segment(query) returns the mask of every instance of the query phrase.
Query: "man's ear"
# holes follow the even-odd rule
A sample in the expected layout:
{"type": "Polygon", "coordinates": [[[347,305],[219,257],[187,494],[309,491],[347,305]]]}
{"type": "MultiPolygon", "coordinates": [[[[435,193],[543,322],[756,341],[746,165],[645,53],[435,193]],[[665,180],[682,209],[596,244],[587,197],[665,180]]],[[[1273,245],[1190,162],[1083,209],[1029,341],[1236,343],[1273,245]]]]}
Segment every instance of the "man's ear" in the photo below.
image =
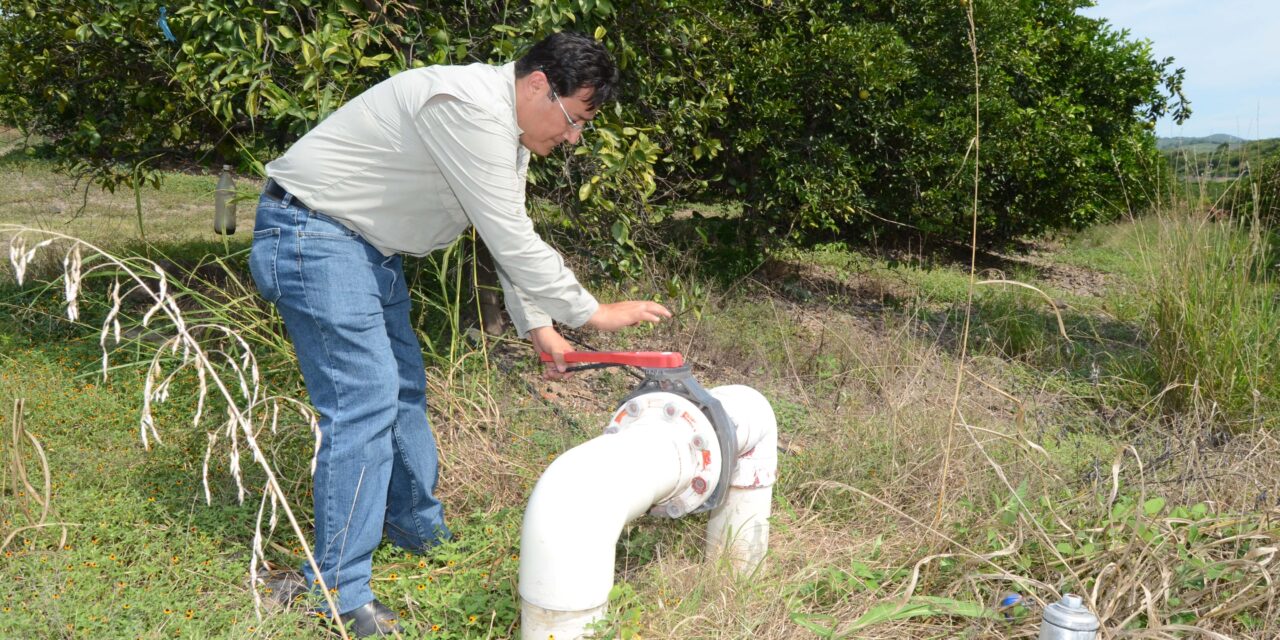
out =
{"type": "Polygon", "coordinates": [[[528,83],[531,88],[539,93],[544,91],[548,88],[549,84],[548,80],[544,72],[540,70],[535,70],[528,75],[528,83]]]}

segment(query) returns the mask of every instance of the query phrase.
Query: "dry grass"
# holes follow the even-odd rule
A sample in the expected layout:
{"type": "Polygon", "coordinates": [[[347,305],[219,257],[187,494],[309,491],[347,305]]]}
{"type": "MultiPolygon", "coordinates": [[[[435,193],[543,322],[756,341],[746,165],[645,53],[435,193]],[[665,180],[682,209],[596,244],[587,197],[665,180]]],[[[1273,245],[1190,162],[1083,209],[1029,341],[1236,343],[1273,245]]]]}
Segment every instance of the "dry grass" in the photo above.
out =
{"type": "Polygon", "coordinates": [[[745,579],[706,569],[698,553],[697,528],[684,530],[664,556],[629,575],[646,613],[645,637],[814,637],[799,621],[820,619],[832,637],[1035,637],[1039,616],[988,619],[941,615],[889,621],[863,628],[857,621],[876,607],[925,595],[990,606],[1004,592],[1019,592],[1041,607],[1068,591],[1081,592],[1104,621],[1104,637],[1273,637],[1276,530],[1267,516],[1277,496],[1280,445],[1266,432],[1226,438],[1209,412],[1172,416],[1137,406],[1122,419],[1097,409],[1097,398],[1032,377],[1019,365],[994,358],[970,359],[958,405],[958,437],[945,478],[941,475],[956,357],[913,317],[887,312],[873,319],[822,303],[799,304],[760,286],[751,295],[721,301],[717,314],[672,336],[695,362],[715,364],[699,374],[707,384],[745,381],[766,391],[779,410],[784,450],[769,563],[762,574],[745,579]],[[865,564],[881,577],[877,590],[832,580],[865,564]],[[1171,515],[1176,506],[1205,505],[1198,519],[1171,515]],[[1117,503],[1138,505],[1128,518],[1113,516],[1117,503]],[[1142,506],[1158,496],[1165,506],[1148,515],[1142,506]],[[945,504],[930,489],[947,485],[945,504]]]}
{"type": "Polygon", "coordinates": [[[10,438],[7,443],[7,449],[5,473],[0,478],[0,494],[11,493],[15,498],[15,502],[31,524],[11,530],[0,543],[0,552],[4,551],[21,532],[56,527],[60,530],[59,546],[65,545],[69,526],[77,526],[73,523],[50,522],[49,518],[53,513],[53,481],[47,455],[39,439],[24,428],[25,401],[21,398],[15,398],[10,419],[10,438]],[[38,464],[40,488],[38,491],[31,479],[32,474],[29,468],[33,464],[38,464]],[[31,452],[28,456],[24,451],[29,447],[31,452]]]}
{"type": "MultiPolygon", "coordinates": [[[[879,300],[850,299],[859,290],[902,289],[902,283],[831,290],[833,295],[798,299],[786,290],[787,275],[810,270],[798,263],[731,288],[708,290],[703,315],[647,331],[587,338],[598,348],[679,348],[691,359],[704,386],[744,382],[765,391],[780,417],[782,453],[769,560],[756,576],[737,576],[702,561],[702,521],[638,521],[629,532],[646,551],[620,555],[621,576],[636,592],[621,608],[639,609],[643,637],[807,638],[826,628],[826,637],[889,638],[944,637],[1034,638],[1039,616],[983,617],[941,614],[864,624],[864,616],[888,604],[931,596],[988,606],[1009,590],[1041,605],[1067,590],[1081,592],[1104,621],[1103,638],[1274,638],[1277,530],[1272,521],[1280,494],[1280,443],[1269,433],[1224,434],[1212,403],[1192,403],[1189,411],[1169,415],[1157,405],[1131,406],[1107,396],[1107,379],[1085,387],[1060,371],[1037,371],[999,357],[966,357],[963,372],[953,343],[936,336],[955,335],[919,310],[882,308],[879,300]],[[951,406],[957,378],[961,391],[951,406]]],[[[584,375],[546,395],[517,381],[537,375],[531,371],[504,373],[475,352],[429,370],[431,416],[442,454],[441,496],[454,514],[520,508],[551,455],[593,435],[627,381],[584,375]]],[[[232,434],[251,434],[269,465],[286,464],[281,495],[302,496],[307,472],[297,459],[310,440],[305,418],[271,436],[270,411],[234,431],[217,422],[216,455],[232,455],[232,434]]],[[[123,230],[109,225],[111,206],[85,209],[102,238],[123,230]]],[[[266,471],[245,479],[245,492],[263,491],[266,471]]],[[[173,229],[178,236],[205,217],[194,212],[173,229]]],[[[243,365],[227,364],[221,373],[252,378],[243,365]]],[[[74,240],[66,241],[50,262],[58,267],[74,240]]],[[[0,200],[0,216],[22,208],[0,200]]],[[[165,388],[158,373],[148,399],[165,388]]],[[[244,292],[236,289],[218,302],[238,300],[244,292]]],[[[196,344],[216,333],[193,335],[196,344]]],[[[103,326],[108,343],[115,327],[103,326]]]]}

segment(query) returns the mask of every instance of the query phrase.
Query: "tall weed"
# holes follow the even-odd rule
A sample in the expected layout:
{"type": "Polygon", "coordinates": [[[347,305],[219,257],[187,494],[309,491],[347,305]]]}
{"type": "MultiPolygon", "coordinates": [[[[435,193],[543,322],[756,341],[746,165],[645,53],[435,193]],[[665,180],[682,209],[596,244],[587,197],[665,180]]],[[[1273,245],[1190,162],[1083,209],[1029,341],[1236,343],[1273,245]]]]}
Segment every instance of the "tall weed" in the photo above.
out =
{"type": "Polygon", "coordinates": [[[1156,260],[1148,272],[1152,303],[1150,317],[1150,347],[1162,383],[1178,409],[1198,401],[1220,409],[1236,430],[1272,421],[1280,384],[1280,364],[1274,347],[1280,335],[1280,312],[1269,231],[1259,223],[1180,216],[1163,218],[1149,255],[1156,260]]]}

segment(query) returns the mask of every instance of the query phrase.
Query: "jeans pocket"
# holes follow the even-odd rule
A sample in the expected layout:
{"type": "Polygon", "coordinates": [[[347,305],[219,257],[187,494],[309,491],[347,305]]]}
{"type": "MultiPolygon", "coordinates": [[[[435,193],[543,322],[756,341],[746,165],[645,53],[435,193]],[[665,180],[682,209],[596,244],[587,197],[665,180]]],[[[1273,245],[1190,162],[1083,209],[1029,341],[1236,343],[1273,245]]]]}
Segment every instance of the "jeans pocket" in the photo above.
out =
{"type": "Polygon", "coordinates": [[[358,234],[331,217],[322,213],[314,211],[307,211],[306,220],[298,231],[300,237],[344,239],[358,239],[358,234]]]}
{"type": "Polygon", "coordinates": [[[280,298],[281,294],[277,270],[277,265],[280,237],[280,228],[269,228],[254,231],[254,237],[249,257],[249,265],[251,273],[260,294],[266,301],[274,303],[280,298]]]}

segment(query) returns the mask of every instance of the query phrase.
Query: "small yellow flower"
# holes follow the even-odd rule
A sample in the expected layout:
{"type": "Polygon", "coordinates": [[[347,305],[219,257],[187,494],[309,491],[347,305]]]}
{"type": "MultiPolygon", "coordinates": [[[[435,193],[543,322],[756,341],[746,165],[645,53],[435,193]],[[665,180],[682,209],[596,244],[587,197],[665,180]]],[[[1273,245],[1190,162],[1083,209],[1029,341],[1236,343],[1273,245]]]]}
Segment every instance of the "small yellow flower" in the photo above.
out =
{"type": "Polygon", "coordinates": [[[166,607],[163,611],[164,614],[166,615],[170,615],[174,612],[171,609],[167,608],[166,607]]]}
{"type": "Polygon", "coordinates": [[[451,567],[456,565],[456,561],[452,560],[449,560],[446,565],[451,567]]]}
{"type": "Polygon", "coordinates": [[[477,616],[473,614],[468,617],[469,623],[474,624],[477,620],[477,616]]]}
{"type": "Polygon", "coordinates": [[[194,610],[192,609],[187,609],[185,613],[185,617],[188,619],[192,619],[194,616],[194,610]]]}
{"type": "Polygon", "coordinates": [[[436,632],[440,631],[441,627],[439,624],[435,624],[433,625],[432,626],[432,632],[436,632]]]}
{"type": "Polygon", "coordinates": [[[131,605],[127,603],[126,603],[122,605],[122,609],[128,610],[127,609],[131,608],[131,605]]]}
{"type": "Polygon", "coordinates": [[[425,561],[419,561],[417,564],[418,568],[423,569],[421,568],[426,568],[426,566],[427,566],[425,561]]]}
{"type": "Polygon", "coordinates": [[[389,579],[394,580],[398,579],[397,573],[393,572],[389,574],[389,579]]]}
{"type": "Polygon", "coordinates": [[[420,591],[422,591],[426,589],[426,586],[423,584],[418,584],[417,586],[417,590],[420,591]]]}

